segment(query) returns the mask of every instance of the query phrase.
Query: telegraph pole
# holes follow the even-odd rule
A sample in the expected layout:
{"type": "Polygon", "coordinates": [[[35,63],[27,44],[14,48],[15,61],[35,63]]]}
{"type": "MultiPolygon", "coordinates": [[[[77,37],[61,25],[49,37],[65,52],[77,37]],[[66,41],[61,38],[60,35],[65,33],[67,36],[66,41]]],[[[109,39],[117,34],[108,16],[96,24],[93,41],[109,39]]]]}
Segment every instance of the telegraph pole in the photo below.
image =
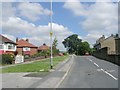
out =
{"type": "Polygon", "coordinates": [[[53,62],[52,49],[52,33],[53,35],[52,30],[52,0],[51,0],[50,5],[50,10],[51,8],[50,15],[50,50],[51,48],[50,52],[51,50],[50,63],[50,67],[52,70],[53,66],[53,62]]]}

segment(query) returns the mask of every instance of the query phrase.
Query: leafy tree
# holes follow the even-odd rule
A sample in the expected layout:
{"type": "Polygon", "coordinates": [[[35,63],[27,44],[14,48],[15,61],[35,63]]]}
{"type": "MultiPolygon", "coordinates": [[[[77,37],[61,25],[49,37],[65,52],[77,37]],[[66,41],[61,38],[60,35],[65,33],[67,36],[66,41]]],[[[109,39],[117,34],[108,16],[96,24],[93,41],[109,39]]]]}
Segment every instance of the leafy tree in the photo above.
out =
{"type": "Polygon", "coordinates": [[[59,49],[57,49],[58,42],[57,38],[54,38],[53,44],[52,45],[53,55],[55,55],[59,53],[59,49]]]}
{"type": "Polygon", "coordinates": [[[70,36],[63,40],[65,41],[62,42],[65,48],[67,49],[68,53],[73,54],[73,53],[77,55],[83,55],[88,52],[89,53],[93,52],[91,51],[89,43],[87,41],[83,42],[81,41],[83,40],[79,39],[77,34],[74,34],[70,36]]]}
{"type": "Polygon", "coordinates": [[[57,38],[54,38],[54,40],[52,46],[53,49],[57,49],[56,48],[58,44],[58,42],[57,38]]]}
{"type": "Polygon", "coordinates": [[[78,38],[78,35],[76,34],[74,34],[70,36],[63,40],[65,41],[62,42],[65,48],[67,48],[68,53],[73,54],[73,53],[77,54],[78,48],[81,47],[81,42],[82,40],[78,38]]]}
{"type": "Polygon", "coordinates": [[[93,53],[95,50],[95,48],[90,48],[90,54],[94,54],[93,53]]]}
{"type": "Polygon", "coordinates": [[[90,52],[90,46],[88,42],[86,41],[84,42],[82,42],[82,44],[80,48],[79,47],[79,52],[82,56],[83,55],[88,52],[89,54],[90,52]]]}

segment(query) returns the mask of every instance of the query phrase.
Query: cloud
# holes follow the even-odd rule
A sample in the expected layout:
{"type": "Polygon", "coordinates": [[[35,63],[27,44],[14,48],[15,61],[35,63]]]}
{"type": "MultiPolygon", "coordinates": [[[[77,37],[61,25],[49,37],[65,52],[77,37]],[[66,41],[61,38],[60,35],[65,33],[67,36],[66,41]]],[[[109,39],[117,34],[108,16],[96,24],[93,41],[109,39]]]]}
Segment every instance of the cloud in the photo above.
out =
{"type": "MultiPolygon", "coordinates": [[[[7,34],[5,35],[9,37],[13,40],[15,40],[15,37],[17,37],[21,35],[23,37],[21,38],[26,38],[30,39],[30,42],[38,46],[43,45],[41,44],[45,43],[50,46],[50,35],[49,37],[50,29],[50,23],[47,25],[40,25],[38,26],[32,23],[30,23],[26,21],[21,19],[22,18],[16,17],[9,17],[8,21],[3,21],[2,25],[3,33],[3,34],[7,34]]],[[[60,50],[64,50],[64,48],[62,44],[62,40],[68,36],[74,33],[70,31],[68,31],[70,30],[66,27],[62,25],[56,23],[52,23],[53,28],[52,33],[53,31],[53,40],[56,37],[58,40],[58,47],[60,50]]]]}
{"type": "Polygon", "coordinates": [[[50,10],[42,7],[39,3],[31,3],[27,2],[29,3],[25,2],[27,3],[20,3],[18,6],[18,10],[20,11],[20,15],[25,17],[32,21],[35,21],[40,19],[40,15],[50,15],[50,10]]]}
{"type": "MultiPolygon", "coordinates": [[[[42,7],[39,3],[19,3],[13,4],[15,3],[11,3],[5,2],[7,3],[3,3],[2,7],[2,11],[6,11],[7,12],[3,12],[2,17],[3,18],[1,23],[2,27],[2,34],[7,37],[15,41],[16,37],[21,38],[27,38],[31,41],[30,42],[38,46],[43,45],[41,44],[45,43],[50,46],[50,35],[49,37],[50,29],[50,23],[49,23],[46,25],[36,25],[33,23],[31,23],[26,20],[22,18],[21,19],[21,15],[23,18],[23,16],[33,21],[36,20],[41,19],[37,16],[42,15],[46,15],[46,16],[50,14],[50,10],[47,9],[42,7]],[[20,15],[19,13],[20,10],[20,15]]],[[[58,47],[60,50],[64,50],[65,49],[63,45],[62,44],[62,40],[68,36],[74,33],[70,31],[68,31],[70,30],[66,27],[60,24],[54,23],[52,23],[53,30],[52,28],[53,36],[53,40],[56,37],[58,40],[58,47]]]]}
{"type": "Polygon", "coordinates": [[[110,36],[110,34],[114,34],[118,32],[118,5],[114,3],[110,2],[97,2],[87,5],[89,4],[83,4],[79,2],[72,3],[68,2],[64,2],[66,3],[63,6],[64,8],[69,10],[73,12],[74,15],[80,17],[84,17],[84,20],[79,24],[81,25],[83,30],[87,31],[86,37],[85,35],[83,38],[83,39],[88,40],[91,44],[95,43],[95,40],[99,38],[99,37],[103,35],[108,36],[110,36]]]}
{"type": "Polygon", "coordinates": [[[73,3],[69,2],[66,2],[63,6],[63,8],[65,8],[72,11],[72,13],[73,13],[77,16],[86,15],[87,13],[88,12],[84,9],[85,7],[77,0],[75,0],[79,2],[71,2],[73,3]]]}
{"type": "Polygon", "coordinates": [[[15,14],[16,10],[15,7],[12,6],[12,3],[8,2],[10,3],[6,2],[3,2],[2,5],[1,9],[2,7],[1,11],[2,10],[1,12],[2,16],[2,20],[6,20],[10,17],[11,17],[15,16],[16,12],[15,14]]]}
{"type": "Polygon", "coordinates": [[[29,31],[34,29],[34,25],[30,23],[27,22],[27,21],[20,19],[22,18],[16,17],[10,17],[9,16],[8,21],[3,21],[2,24],[3,32],[5,32],[9,34],[15,35],[18,36],[16,35],[21,35],[22,33],[25,34],[28,32],[29,29],[29,31]]]}

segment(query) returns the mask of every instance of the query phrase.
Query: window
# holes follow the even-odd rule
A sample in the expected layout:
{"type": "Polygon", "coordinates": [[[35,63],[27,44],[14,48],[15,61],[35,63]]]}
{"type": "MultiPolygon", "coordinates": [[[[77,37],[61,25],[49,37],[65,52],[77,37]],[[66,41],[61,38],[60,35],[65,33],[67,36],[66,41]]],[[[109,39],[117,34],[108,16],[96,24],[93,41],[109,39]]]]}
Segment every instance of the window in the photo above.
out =
{"type": "Polygon", "coordinates": [[[30,48],[29,47],[25,47],[24,46],[23,51],[30,51],[30,48]]]}
{"type": "Polygon", "coordinates": [[[16,47],[12,44],[8,44],[8,49],[14,49],[16,47]]]}

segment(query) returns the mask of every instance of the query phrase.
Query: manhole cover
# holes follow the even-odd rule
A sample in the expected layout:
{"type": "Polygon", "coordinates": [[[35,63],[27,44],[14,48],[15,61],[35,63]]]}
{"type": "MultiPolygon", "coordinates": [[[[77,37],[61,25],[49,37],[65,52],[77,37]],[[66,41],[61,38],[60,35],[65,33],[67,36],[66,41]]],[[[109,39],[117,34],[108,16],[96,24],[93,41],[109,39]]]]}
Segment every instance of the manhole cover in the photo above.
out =
{"type": "Polygon", "coordinates": [[[31,73],[24,76],[25,77],[43,77],[47,76],[50,72],[39,72],[37,73],[31,73]]]}

